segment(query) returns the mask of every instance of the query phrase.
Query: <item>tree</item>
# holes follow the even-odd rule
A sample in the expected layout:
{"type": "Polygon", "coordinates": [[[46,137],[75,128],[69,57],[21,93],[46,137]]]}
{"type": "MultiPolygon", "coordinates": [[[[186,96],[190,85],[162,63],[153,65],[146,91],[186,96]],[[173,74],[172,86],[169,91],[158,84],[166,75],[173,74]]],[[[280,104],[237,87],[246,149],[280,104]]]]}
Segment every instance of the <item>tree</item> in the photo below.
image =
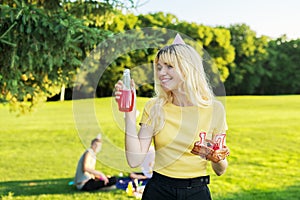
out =
{"type": "MultiPolygon", "coordinates": [[[[116,34],[125,32],[127,30],[138,29],[138,17],[129,12],[125,15],[120,9],[115,9],[110,5],[93,1],[84,1],[86,2],[67,3],[63,6],[66,11],[79,19],[85,19],[84,24],[89,27],[96,28],[113,32],[116,34]]],[[[111,96],[114,88],[114,83],[122,77],[122,73],[125,67],[128,68],[132,68],[146,61],[144,58],[148,57],[145,53],[145,49],[141,49],[121,55],[117,58],[111,63],[105,63],[109,65],[101,75],[101,79],[99,81],[98,86],[96,90],[96,94],[98,97],[111,96]],[[143,57],[136,57],[138,56],[145,56],[143,57]]],[[[138,94],[143,95],[149,93],[149,90],[153,90],[153,87],[144,85],[139,87],[138,94]]],[[[144,68],[143,72],[140,70],[138,77],[140,81],[146,80],[150,73],[148,69],[144,68]]],[[[109,46],[104,50],[108,52],[100,52],[95,54],[109,56],[108,53],[111,50],[109,46]]],[[[92,80],[94,76],[93,74],[84,74],[85,78],[92,80]]],[[[85,87],[85,90],[89,91],[94,89],[85,87]]],[[[96,73],[93,68],[92,73],[96,73]]],[[[115,44],[109,43],[113,46],[115,44]]],[[[95,83],[88,83],[93,85],[95,83]]]]}
{"type": "Polygon", "coordinates": [[[281,37],[276,39],[269,42],[268,51],[268,57],[264,63],[264,68],[268,70],[268,76],[263,76],[261,83],[258,93],[263,94],[267,94],[271,95],[278,94],[300,94],[300,82],[298,81],[300,78],[300,59],[298,55],[300,54],[300,40],[293,40],[287,41],[286,36],[281,37]]]}
{"type": "Polygon", "coordinates": [[[224,82],[227,78],[229,74],[228,71],[228,65],[232,63],[235,56],[234,52],[234,48],[230,42],[231,36],[229,31],[225,28],[214,28],[195,23],[190,23],[183,21],[179,21],[177,17],[171,14],[159,12],[145,15],[139,15],[139,26],[144,27],[150,26],[159,27],[163,27],[168,29],[175,30],[179,32],[187,35],[195,41],[201,49],[199,49],[199,52],[204,49],[208,54],[211,60],[211,64],[215,68],[220,71],[220,79],[224,82]]]}
{"type": "Polygon", "coordinates": [[[248,26],[244,24],[238,24],[232,25],[229,28],[231,35],[231,43],[235,48],[235,58],[234,62],[229,67],[229,76],[225,83],[226,90],[229,94],[233,95],[240,94],[254,94],[257,89],[260,85],[261,78],[268,72],[264,68],[263,63],[267,57],[268,38],[264,36],[260,37],[256,37],[256,33],[248,26]]]}
{"type": "Polygon", "coordinates": [[[70,86],[74,80],[74,77],[83,60],[91,49],[100,41],[107,37],[111,32],[94,28],[90,28],[84,25],[83,21],[72,16],[60,9],[50,12],[45,12],[45,10],[34,5],[21,4],[17,3],[11,7],[6,5],[1,6],[0,48],[1,52],[0,59],[0,75],[0,88],[1,90],[0,99],[2,103],[6,102],[12,105],[12,110],[20,109],[21,113],[29,110],[40,101],[45,101],[46,98],[60,92],[60,89],[63,84],[70,86]]]}

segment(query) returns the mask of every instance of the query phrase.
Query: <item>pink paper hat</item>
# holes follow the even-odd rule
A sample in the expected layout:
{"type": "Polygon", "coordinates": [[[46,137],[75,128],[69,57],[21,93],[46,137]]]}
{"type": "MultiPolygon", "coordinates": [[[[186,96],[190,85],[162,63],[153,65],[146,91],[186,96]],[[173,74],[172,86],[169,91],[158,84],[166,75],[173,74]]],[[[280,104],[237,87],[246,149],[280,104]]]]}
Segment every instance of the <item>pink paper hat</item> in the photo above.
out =
{"type": "Polygon", "coordinates": [[[177,33],[173,42],[173,44],[185,44],[185,43],[181,37],[179,33],[177,33]]]}
{"type": "Polygon", "coordinates": [[[101,133],[99,133],[96,138],[97,139],[101,139],[102,138],[101,133]]]}

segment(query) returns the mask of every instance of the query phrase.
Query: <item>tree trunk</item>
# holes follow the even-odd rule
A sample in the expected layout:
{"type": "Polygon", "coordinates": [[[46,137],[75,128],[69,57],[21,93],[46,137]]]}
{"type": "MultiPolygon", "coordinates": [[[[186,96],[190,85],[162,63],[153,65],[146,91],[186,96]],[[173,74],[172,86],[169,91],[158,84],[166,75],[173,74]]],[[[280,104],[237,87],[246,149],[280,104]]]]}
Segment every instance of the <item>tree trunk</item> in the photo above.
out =
{"type": "Polygon", "coordinates": [[[65,93],[65,85],[63,84],[61,88],[60,99],[60,101],[64,101],[65,93]]]}

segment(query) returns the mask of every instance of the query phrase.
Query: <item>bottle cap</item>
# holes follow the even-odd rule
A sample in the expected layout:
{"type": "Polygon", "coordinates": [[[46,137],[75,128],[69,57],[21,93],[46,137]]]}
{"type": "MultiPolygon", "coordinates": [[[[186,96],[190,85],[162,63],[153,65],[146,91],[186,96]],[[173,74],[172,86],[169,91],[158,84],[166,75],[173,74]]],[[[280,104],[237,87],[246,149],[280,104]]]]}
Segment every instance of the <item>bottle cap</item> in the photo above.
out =
{"type": "Polygon", "coordinates": [[[124,89],[129,90],[130,90],[130,78],[131,80],[130,75],[130,70],[129,69],[125,69],[123,73],[123,79],[124,89]]]}
{"type": "Polygon", "coordinates": [[[123,75],[127,74],[130,74],[130,69],[125,69],[123,73],[125,74],[123,75]]]}

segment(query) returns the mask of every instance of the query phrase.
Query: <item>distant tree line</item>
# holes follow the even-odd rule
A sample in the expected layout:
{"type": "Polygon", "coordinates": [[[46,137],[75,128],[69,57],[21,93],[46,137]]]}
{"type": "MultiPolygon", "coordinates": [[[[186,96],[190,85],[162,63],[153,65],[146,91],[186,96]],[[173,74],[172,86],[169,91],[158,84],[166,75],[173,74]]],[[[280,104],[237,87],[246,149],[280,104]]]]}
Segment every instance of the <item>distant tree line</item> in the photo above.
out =
{"type": "MultiPolygon", "coordinates": [[[[174,15],[161,12],[143,15],[134,15],[129,11],[136,6],[131,0],[125,1],[118,0],[110,1],[94,1],[88,0],[82,1],[55,0],[51,1],[41,0],[3,0],[0,9],[0,99],[1,103],[10,103],[11,109],[25,112],[38,103],[56,95],[60,93],[62,87],[72,89],[75,83],[76,75],[79,71],[83,61],[97,45],[113,35],[124,31],[146,27],[159,27],[177,31],[190,37],[207,51],[220,73],[221,79],[224,83],[227,95],[261,95],[300,94],[299,72],[300,68],[300,39],[288,40],[284,35],[276,39],[272,39],[266,36],[259,36],[245,24],[237,24],[226,27],[211,27],[196,23],[192,23],[180,20],[174,15]],[[120,10],[130,10],[125,14],[120,10]]],[[[152,62],[157,49],[140,49],[118,57],[104,72],[95,92],[96,97],[111,96],[115,82],[121,78],[124,68],[130,68],[148,62],[152,62]]],[[[152,96],[153,85],[141,85],[138,91],[139,96],[152,96]]],[[[141,80],[152,75],[150,71],[145,70],[138,72],[141,80]]]]}

